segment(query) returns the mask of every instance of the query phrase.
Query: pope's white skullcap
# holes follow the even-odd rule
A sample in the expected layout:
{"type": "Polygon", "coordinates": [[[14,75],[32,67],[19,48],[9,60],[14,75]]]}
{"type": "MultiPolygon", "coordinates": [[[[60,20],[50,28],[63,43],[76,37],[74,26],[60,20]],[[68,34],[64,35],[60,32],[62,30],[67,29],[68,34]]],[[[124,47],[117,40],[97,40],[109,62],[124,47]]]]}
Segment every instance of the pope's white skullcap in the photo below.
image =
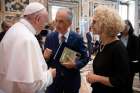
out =
{"type": "Polygon", "coordinates": [[[29,15],[40,11],[44,9],[46,9],[44,5],[38,2],[33,2],[28,5],[26,7],[23,13],[23,15],[29,15]]]}

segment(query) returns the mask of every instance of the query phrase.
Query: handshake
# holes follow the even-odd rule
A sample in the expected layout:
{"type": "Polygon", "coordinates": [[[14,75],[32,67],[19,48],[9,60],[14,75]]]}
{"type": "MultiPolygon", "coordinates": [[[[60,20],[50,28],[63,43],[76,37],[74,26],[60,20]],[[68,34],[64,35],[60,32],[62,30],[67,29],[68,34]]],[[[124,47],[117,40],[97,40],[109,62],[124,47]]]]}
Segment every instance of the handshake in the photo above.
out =
{"type": "MultiPolygon", "coordinates": [[[[47,61],[50,57],[52,53],[52,51],[48,49],[45,49],[44,54],[43,54],[45,59],[47,59],[47,61]]],[[[49,70],[48,70],[52,75],[53,78],[55,78],[56,74],[56,69],[54,68],[49,68],[49,70]]]]}
{"type": "Polygon", "coordinates": [[[49,68],[49,70],[48,70],[51,74],[54,79],[56,76],[56,69],[54,68],[49,68]]]}

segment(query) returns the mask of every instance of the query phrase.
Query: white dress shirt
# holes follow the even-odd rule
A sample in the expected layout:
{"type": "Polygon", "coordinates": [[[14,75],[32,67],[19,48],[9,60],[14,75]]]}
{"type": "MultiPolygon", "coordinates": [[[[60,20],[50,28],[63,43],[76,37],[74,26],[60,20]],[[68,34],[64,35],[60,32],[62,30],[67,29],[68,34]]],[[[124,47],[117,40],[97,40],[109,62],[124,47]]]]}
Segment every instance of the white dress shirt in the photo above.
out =
{"type": "MultiPolygon", "coordinates": [[[[64,34],[65,40],[66,43],[67,41],[69,36],[70,30],[69,28],[68,31],[64,34]]],[[[59,43],[61,43],[61,38],[62,34],[60,32],[58,36],[59,40],[59,43]]]]}

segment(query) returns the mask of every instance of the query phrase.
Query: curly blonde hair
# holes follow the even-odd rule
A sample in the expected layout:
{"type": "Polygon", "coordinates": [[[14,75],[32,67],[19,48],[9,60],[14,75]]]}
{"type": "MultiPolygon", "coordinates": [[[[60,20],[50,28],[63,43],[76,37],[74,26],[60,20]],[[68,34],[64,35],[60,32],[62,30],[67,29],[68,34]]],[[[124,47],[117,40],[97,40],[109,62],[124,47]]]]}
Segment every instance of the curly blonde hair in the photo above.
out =
{"type": "Polygon", "coordinates": [[[102,5],[98,5],[100,6],[97,6],[95,10],[95,14],[94,16],[96,20],[97,24],[96,26],[98,26],[98,30],[100,30],[100,31],[105,33],[109,36],[117,36],[118,33],[123,31],[125,27],[125,23],[124,22],[121,18],[116,10],[112,8],[102,5]]]}

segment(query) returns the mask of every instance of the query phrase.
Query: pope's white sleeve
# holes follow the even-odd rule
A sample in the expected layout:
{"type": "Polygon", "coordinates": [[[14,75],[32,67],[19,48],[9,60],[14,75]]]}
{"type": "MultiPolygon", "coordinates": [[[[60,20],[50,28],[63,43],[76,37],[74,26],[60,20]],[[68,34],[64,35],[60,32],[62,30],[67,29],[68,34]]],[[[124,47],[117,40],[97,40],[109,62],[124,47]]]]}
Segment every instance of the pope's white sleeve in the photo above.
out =
{"type": "Polygon", "coordinates": [[[44,80],[46,81],[45,84],[46,87],[50,86],[53,82],[53,78],[52,74],[49,70],[43,75],[45,75],[44,80]],[[47,77],[47,78],[46,79],[46,77],[47,77]]]}
{"type": "MultiPolygon", "coordinates": [[[[17,82],[13,83],[17,86],[15,87],[14,88],[14,92],[12,93],[40,93],[38,92],[37,92],[41,85],[41,81],[36,81],[33,83],[25,83],[17,82]]],[[[41,90],[40,89],[40,91],[41,91],[41,90]]],[[[43,90],[42,89],[42,91],[43,91],[43,90]]]]}
{"type": "Polygon", "coordinates": [[[43,80],[42,85],[39,90],[45,89],[44,90],[48,87],[48,86],[52,84],[53,80],[53,77],[50,71],[48,70],[49,71],[45,71],[44,74],[43,78],[42,82],[43,80]]]}
{"type": "Polygon", "coordinates": [[[53,81],[53,78],[51,73],[49,70],[45,72],[42,73],[44,73],[43,78],[43,80],[39,80],[34,82],[35,83],[22,83],[16,82],[16,84],[20,90],[21,91],[24,93],[27,93],[25,92],[30,93],[43,93],[49,85],[51,85],[53,81]]]}

